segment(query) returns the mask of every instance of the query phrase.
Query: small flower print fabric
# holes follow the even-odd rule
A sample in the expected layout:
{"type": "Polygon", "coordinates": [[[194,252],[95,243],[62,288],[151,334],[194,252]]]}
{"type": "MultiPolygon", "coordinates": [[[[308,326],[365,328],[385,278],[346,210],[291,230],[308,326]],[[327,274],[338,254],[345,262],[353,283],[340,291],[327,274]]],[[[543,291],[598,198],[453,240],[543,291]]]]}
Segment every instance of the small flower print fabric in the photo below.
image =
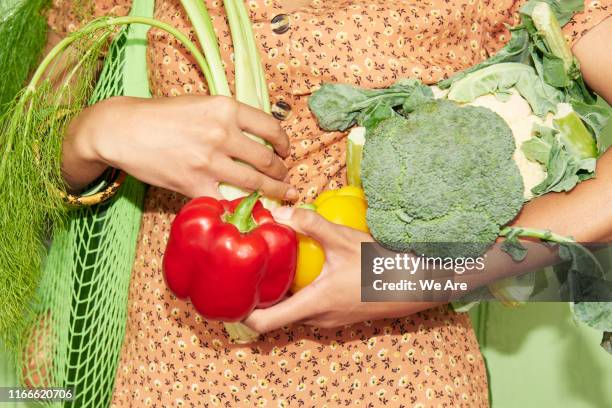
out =
{"type": "MultiPolygon", "coordinates": [[[[149,188],[129,295],[128,323],[115,385],[112,407],[352,407],[488,407],[487,374],[469,318],[442,307],[402,318],[370,321],[330,330],[296,325],[262,335],[260,341],[244,346],[230,343],[220,323],[202,320],[188,303],[175,299],[162,280],[162,258],[173,217],[187,199],[163,189],[149,188]]],[[[248,0],[247,4],[262,58],[272,102],[285,113],[282,124],[291,139],[291,154],[286,163],[290,170],[290,180],[299,190],[302,203],[311,201],[323,190],[345,185],[345,133],[320,131],[307,106],[307,97],[323,82],[349,83],[367,87],[386,87],[402,77],[414,77],[430,84],[486,59],[510,39],[505,24],[517,23],[520,1],[433,0],[429,1],[345,0],[315,0],[300,8],[279,0],[248,0]]],[[[173,39],[161,31],[151,29],[149,51],[150,81],[154,95],[160,97],[207,93],[206,85],[191,56],[173,39]]],[[[586,0],[584,13],[578,15],[563,29],[571,44],[612,13],[611,1],[586,0]]],[[[221,45],[222,55],[233,82],[231,38],[221,0],[206,0],[221,45]]],[[[56,0],[48,18],[52,27],[62,35],[77,28],[80,20],[71,0],[56,0]]],[[[179,28],[195,41],[195,36],[178,0],[157,0],[155,17],[179,28]]],[[[128,0],[95,1],[94,14],[127,14],[130,5],[128,0]]]]}

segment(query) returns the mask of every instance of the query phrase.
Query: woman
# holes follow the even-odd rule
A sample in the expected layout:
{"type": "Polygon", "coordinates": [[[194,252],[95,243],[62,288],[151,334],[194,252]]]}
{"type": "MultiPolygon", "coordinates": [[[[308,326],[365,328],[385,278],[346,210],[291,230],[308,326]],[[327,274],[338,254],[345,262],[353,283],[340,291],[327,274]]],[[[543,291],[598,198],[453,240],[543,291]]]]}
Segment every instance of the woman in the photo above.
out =
{"type": "MultiPolygon", "coordinates": [[[[344,134],[320,132],[307,107],[307,96],[322,82],[351,82],[361,86],[384,87],[402,77],[416,77],[430,84],[486,58],[509,39],[503,23],[513,23],[520,2],[505,1],[487,4],[470,1],[397,2],[375,1],[338,2],[253,0],[248,2],[278,123],[266,115],[226,99],[206,97],[205,83],[184,49],[166,35],[153,29],[150,33],[149,63],[153,100],[114,98],[87,109],[73,122],[64,143],[64,171],[68,184],[77,189],[97,177],[107,166],[118,167],[152,185],[148,193],[130,290],[128,325],[116,379],[114,407],[226,405],[317,406],[359,405],[368,406],[488,406],[486,373],[469,320],[442,307],[419,312],[429,305],[404,303],[368,304],[359,302],[359,242],[370,239],[368,235],[330,224],[310,212],[282,208],[275,212],[275,217],[322,242],[328,260],[322,279],[293,298],[267,310],[256,311],[245,323],[264,334],[259,342],[243,348],[229,343],[220,323],[201,320],[170,294],[162,279],[161,259],[171,220],[186,199],[182,196],[216,195],[216,182],[228,182],[290,201],[312,201],[323,188],[337,188],[344,184],[344,134]],[[276,156],[242,137],[241,129],[262,136],[274,144],[276,156]],[[230,157],[251,163],[258,171],[236,165],[230,157]]],[[[606,209],[612,177],[612,156],[602,157],[597,179],[580,184],[571,194],[539,198],[528,205],[515,222],[519,225],[551,229],[586,241],[607,238],[610,234],[611,209],[606,209]],[[598,216],[586,221],[568,210],[578,203],[598,216]]],[[[592,55],[596,43],[608,37],[612,19],[587,32],[610,15],[609,5],[594,1],[566,27],[588,83],[605,98],[612,101],[612,87],[604,81],[604,67],[612,63],[611,54],[592,55]]],[[[155,17],[189,32],[189,24],[178,0],[159,0],[155,17]]],[[[57,1],[49,21],[60,36],[77,25],[69,1],[57,1]]],[[[207,1],[228,67],[231,49],[221,1],[207,1]]],[[[125,14],[129,9],[128,0],[96,1],[97,13],[125,14]]]]}

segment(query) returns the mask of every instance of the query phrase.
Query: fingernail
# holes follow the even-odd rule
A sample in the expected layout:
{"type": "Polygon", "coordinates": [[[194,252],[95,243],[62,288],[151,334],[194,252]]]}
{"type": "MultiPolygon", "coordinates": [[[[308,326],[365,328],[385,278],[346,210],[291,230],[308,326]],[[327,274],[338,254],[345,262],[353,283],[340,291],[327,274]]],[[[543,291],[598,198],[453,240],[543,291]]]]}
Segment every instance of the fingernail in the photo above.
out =
{"type": "Polygon", "coordinates": [[[297,200],[299,198],[299,194],[297,190],[295,188],[291,188],[287,190],[285,197],[286,200],[293,201],[297,200]]]}
{"type": "Polygon", "coordinates": [[[278,220],[290,220],[292,216],[293,212],[293,208],[292,207],[282,206],[284,207],[279,207],[273,210],[272,213],[273,217],[278,220]]]}

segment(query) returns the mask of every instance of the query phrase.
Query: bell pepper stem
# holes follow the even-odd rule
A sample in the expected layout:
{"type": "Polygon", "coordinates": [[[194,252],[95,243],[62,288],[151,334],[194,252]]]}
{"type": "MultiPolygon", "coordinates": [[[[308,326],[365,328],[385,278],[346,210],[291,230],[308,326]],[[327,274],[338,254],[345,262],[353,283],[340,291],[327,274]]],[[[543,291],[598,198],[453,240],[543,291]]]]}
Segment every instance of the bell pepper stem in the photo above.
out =
{"type": "Polygon", "coordinates": [[[260,334],[250,328],[244,324],[239,322],[237,323],[228,323],[224,323],[225,328],[228,333],[231,340],[238,344],[247,344],[257,340],[260,334]]]}
{"type": "Polygon", "coordinates": [[[254,192],[243,199],[236,208],[234,212],[228,215],[225,220],[236,227],[242,234],[250,231],[257,226],[252,217],[252,211],[261,195],[259,192],[254,192]]]}

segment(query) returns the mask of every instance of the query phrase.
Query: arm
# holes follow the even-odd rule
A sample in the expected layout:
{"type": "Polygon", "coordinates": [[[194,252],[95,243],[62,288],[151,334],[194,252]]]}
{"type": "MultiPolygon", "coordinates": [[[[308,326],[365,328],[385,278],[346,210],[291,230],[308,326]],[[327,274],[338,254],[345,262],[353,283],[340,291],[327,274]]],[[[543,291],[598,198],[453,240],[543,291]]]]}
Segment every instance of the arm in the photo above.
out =
{"type": "MultiPolygon", "coordinates": [[[[87,108],[72,120],[63,141],[62,152],[62,172],[67,186],[73,190],[81,189],[101,175],[110,166],[121,169],[146,183],[175,191],[189,197],[205,195],[218,196],[218,183],[225,182],[250,190],[261,190],[268,196],[292,201],[297,198],[297,192],[284,181],[287,170],[281,158],[289,154],[289,144],[287,136],[275,119],[263,112],[224,97],[193,96],[187,97],[146,99],[119,97],[111,98],[87,108]],[[271,150],[245,136],[242,130],[260,136],[272,144],[275,150],[271,150]],[[250,164],[253,168],[237,163],[234,159],[250,164]]],[[[53,31],[49,31],[46,52],[50,51],[62,38],[53,31]]],[[[59,61],[57,72],[62,72],[63,61],[59,61]]]]}
{"type": "Polygon", "coordinates": [[[111,98],[87,108],[72,121],[63,143],[63,173],[68,184],[74,188],[83,187],[109,166],[118,168],[146,183],[181,193],[187,197],[218,196],[217,186],[221,181],[250,190],[260,190],[270,197],[291,200],[297,199],[297,191],[283,181],[288,171],[280,157],[273,151],[246,136],[243,131],[257,135],[269,141],[281,157],[286,157],[289,152],[289,143],[286,134],[275,119],[262,111],[221,96],[184,96],[180,97],[146,99],[123,97],[111,98]],[[234,159],[250,164],[255,168],[238,163],[234,159]]]}
{"type": "Polygon", "coordinates": [[[612,26],[612,15],[592,29],[581,38],[574,46],[572,50],[580,64],[582,73],[587,83],[592,89],[606,100],[612,106],[612,81],[610,78],[610,70],[612,66],[612,26]]]}
{"type": "MultiPolygon", "coordinates": [[[[563,235],[571,236],[582,242],[612,241],[612,209],[609,204],[612,200],[612,151],[608,151],[597,161],[596,178],[582,183],[568,193],[551,193],[533,200],[526,204],[512,225],[545,229],[549,229],[563,235]]],[[[612,61],[612,17],[609,17],[582,37],[573,47],[573,52],[579,61],[583,75],[588,85],[606,100],[610,104],[612,104],[612,81],[609,74],[612,61]]]]}

